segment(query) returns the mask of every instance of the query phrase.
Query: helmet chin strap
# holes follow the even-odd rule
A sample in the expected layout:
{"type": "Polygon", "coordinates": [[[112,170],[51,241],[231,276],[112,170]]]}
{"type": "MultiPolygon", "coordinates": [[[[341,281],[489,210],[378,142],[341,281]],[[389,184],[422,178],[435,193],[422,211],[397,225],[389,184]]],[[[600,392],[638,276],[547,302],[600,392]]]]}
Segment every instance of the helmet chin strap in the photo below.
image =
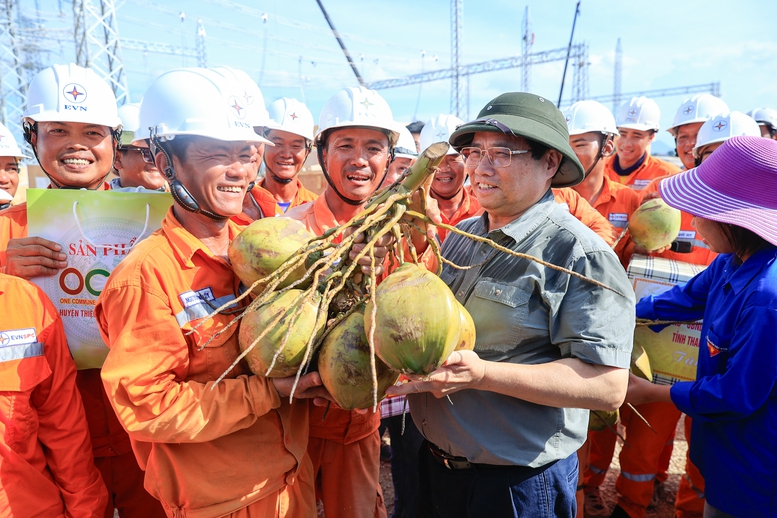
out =
{"type": "Polygon", "coordinates": [[[293,178],[290,178],[286,179],[278,177],[272,170],[269,166],[266,166],[267,170],[270,174],[273,180],[274,181],[280,184],[286,185],[292,182],[293,178]]]}
{"type": "MultiPolygon", "coordinates": [[[[30,146],[37,161],[43,172],[55,188],[66,190],[99,190],[99,188],[110,174],[112,168],[94,184],[87,187],[70,186],[58,183],[45,169],[37,153],[37,146],[32,141],[32,133],[37,134],[37,121],[30,126],[29,122],[24,122],[23,127],[24,139],[30,146]]],[[[115,163],[118,148],[121,134],[121,130],[111,128],[111,132],[113,144],[112,154],[113,158],[111,164],[115,163]]]]}
{"type": "MultiPolygon", "coordinates": [[[[317,148],[318,159],[324,176],[328,184],[341,200],[350,205],[357,206],[366,202],[369,197],[363,200],[354,200],[347,198],[335,187],[327,170],[323,158],[323,145],[319,145],[317,148]]],[[[390,161],[386,166],[384,174],[379,185],[384,181],[389,171],[389,167],[390,161]]],[[[392,151],[392,157],[393,155],[393,149],[392,151]]]]}
{"type": "Polygon", "coordinates": [[[167,148],[162,143],[156,135],[151,135],[152,153],[155,149],[159,149],[165,156],[168,165],[163,172],[170,185],[170,191],[173,198],[178,205],[185,210],[192,213],[201,214],[215,221],[221,221],[229,219],[229,216],[222,215],[203,209],[200,205],[187,189],[176,176],[173,165],[172,156],[167,148]]]}
{"type": "Polygon", "coordinates": [[[604,149],[606,144],[610,137],[609,134],[605,133],[600,144],[600,148],[597,157],[593,163],[588,169],[585,173],[584,177],[588,177],[590,173],[604,156],[604,149]]]}

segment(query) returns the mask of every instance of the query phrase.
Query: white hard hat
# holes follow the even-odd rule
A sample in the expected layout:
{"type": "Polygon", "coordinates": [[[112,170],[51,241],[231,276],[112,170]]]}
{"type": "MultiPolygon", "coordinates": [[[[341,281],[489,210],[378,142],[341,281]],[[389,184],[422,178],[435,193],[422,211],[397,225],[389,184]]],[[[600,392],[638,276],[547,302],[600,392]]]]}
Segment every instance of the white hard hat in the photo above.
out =
{"type": "Polygon", "coordinates": [[[600,132],[605,134],[618,135],[619,133],[616,126],[614,117],[608,108],[596,101],[588,100],[575,102],[563,112],[568,127],[569,135],[577,135],[592,132],[600,132]]]}
{"type": "Polygon", "coordinates": [[[761,137],[761,132],[757,122],[751,117],[741,112],[735,111],[729,113],[716,116],[705,122],[701,127],[697,135],[696,144],[693,150],[695,156],[701,148],[710,144],[722,142],[736,136],[750,136],[761,137]]]}
{"type": "MultiPolygon", "coordinates": [[[[457,128],[465,123],[464,121],[454,115],[441,114],[427,122],[421,130],[419,139],[420,143],[420,149],[424,150],[434,143],[439,142],[449,142],[450,137],[457,128]]],[[[451,155],[455,155],[459,153],[451,146],[448,150],[446,154],[451,155]]]]}
{"type": "Polygon", "coordinates": [[[135,134],[138,130],[140,125],[139,119],[140,103],[128,103],[118,108],[118,114],[122,123],[122,133],[120,141],[120,145],[125,146],[130,145],[134,139],[135,134]]]}
{"type": "Polygon", "coordinates": [[[243,70],[225,66],[207,69],[219,73],[228,80],[236,82],[239,89],[238,95],[244,103],[249,113],[246,118],[252,122],[253,126],[257,129],[265,125],[269,120],[268,112],[265,106],[264,99],[260,89],[254,80],[243,70]]]}
{"type": "Polygon", "coordinates": [[[116,97],[109,84],[92,70],[72,63],[68,65],[53,65],[41,71],[32,79],[27,92],[27,105],[22,119],[29,122],[72,122],[101,125],[116,129],[121,128],[121,121],[118,115],[116,97]]]}
{"type": "Polygon", "coordinates": [[[414,138],[408,129],[403,125],[396,123],[396,129],[399,133],[399,137],[395,149],[395,157],[400,158],[408,158],[412,159],[417,157],[418,155],[414,138]]]}
{"type": "Polygon", "coordinates": [[[616,117],[616,125],[618,128],[639,130],[640,131],[658,131],[660,118],[660,110],[656,102],[643,96],[635,97],[621,106],[616,117]]]}
{"type": "Polygon", "coordinates": [[[318,132],[315,136],[315,141],[320,142],[323,134],[330,130],[347,127],[356,127],[373,128],[384,132],[389,136],[390,146],[396,145],[399,135],[395,125],[392,112],[388,104],[377,91],[360,86],[345,88],[329,99],[323,108],[320,115],[318,132]]]}
{"type": "Polygon", "coordinates": [[[777,110],[769,108],[758,108],[750,111],[746,114],[751,117],[760,125],[768,125],[773,128],[777,129],[777,110]]]}
{"type": "Polygon", "coordinates": [[[700,122],[704,122],[718,115],[728,113],[729,109],[726,103],[721,99],[710,94],[705,93],[695,95],[690,98],[685,100],[676,111],[672,125],[666,130],[673,135],[676,135],[679,127],[683,125],[700,122]]]}
{"type": "Polygon", "coordinates": [[[313,116],[309,109],[301,102],[296,99],[283,97],[272,102],[268,108],[269,116],[269,120],[265,126],[265,131],[273,129],[285,131],[312,141],[314,137],[314,121],[313,116]]]}
{"type": "Polygon", "coordinates": [[[15,138],[10,130],[4,125],[0,123],[0,157],[30,158],[23,154],[17,143],[15,138]]]}
{"type": "MultiPolygon", "coordinates": [[[[140,113],[140,126],[150,130],[150,136],[168,140],[178,136],[199,136],[224,141],[269,142],[256,132],[240,87],[236,81],[227,79],[222,75],[205,69],[195,68],[188,68],[169,71],[158,77],[146,91],[141,102],[140,113]]],[[[133,144],[144,145],[140,135],[136,135],[133,144]]]]}

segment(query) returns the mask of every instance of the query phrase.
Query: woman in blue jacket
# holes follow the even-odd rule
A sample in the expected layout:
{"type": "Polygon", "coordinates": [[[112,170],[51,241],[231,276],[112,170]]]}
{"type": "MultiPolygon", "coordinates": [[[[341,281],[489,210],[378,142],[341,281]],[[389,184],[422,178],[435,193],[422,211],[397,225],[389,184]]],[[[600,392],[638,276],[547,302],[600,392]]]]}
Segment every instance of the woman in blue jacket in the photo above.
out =
{"type": "Polygon", "coordinates": [[[705,518],[746,517],[777,517],[777,141],[754,137],[734,137],[727,141],[697,168],[678,174],[661,182],[660,193],[667,204],[693,214],[697,232],[718,256],[708,268],[685,284],[658,295],[643,298],[636,306],[637,317],[655,320],[690,321],[703,318],[696,382],[677,382],[672,386],[655,385],[632,375],[627,400],[633,404],[669,400],[693,419],[690,456],[705,478],[705,518]]]}

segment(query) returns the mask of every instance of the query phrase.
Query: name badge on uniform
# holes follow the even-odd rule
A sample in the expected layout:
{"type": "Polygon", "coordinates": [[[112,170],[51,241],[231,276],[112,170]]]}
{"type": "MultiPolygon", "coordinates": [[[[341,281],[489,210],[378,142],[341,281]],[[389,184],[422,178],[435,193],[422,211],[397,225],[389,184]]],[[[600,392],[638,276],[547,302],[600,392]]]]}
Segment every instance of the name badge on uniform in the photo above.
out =
{"type": "Polygon", "coordinates": [[[608,219],[611,224],[616,227],[623,228],[627,224],[628,220],[628,214],[624,213],[608,213],[608,219]]]}
{"type": "Polygon", "coordinates": [[[26,328],[22,329],[10,330],[0,332],[0,362],[12,361],[35,356],[39,356],[43,354],[42,344],[38,344],[36,330],[33,328],[26,328]]]}
{"type": "Polygon", "coordinates": [[[645,188],[652,180],[648,180],[638,179],[633,182],[633,186],[635,190],[641,190],[645,188]]]}
{"type": "Polygon", "coordinates": [[[696,231],[683,231],[681,230],[678,234],[678,235],[677,239],[682,240],[691,240],[695,239],[696,235],[696,231]]]}
{"type": "Polygon", "coordinates": [[[192,290],[179,294],[179,297],[185,309],[206,301],[211,301],[216,300],[211,287],[207,287],[202,289],[194,291],[192,290]]]}

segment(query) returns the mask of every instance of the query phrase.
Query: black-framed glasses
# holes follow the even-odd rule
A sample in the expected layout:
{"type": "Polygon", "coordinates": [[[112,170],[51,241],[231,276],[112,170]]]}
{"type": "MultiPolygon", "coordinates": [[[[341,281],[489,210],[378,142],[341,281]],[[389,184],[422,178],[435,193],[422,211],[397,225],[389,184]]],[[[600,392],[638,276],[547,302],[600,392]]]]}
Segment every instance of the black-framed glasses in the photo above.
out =
{"type": "Polygon", "coordinates": [[[150,164],[154,164],[154,158],[152,153],[149,148],[136,147],[132,146],[133,147],[122,147],[118,149],[121,151],[129,151],[140,152],[144,161],[150,164]]]}
{"type": "Polygon", "coordinates": [[[477,147],[463,147],[460,152],[463,157],[467,168],[475,168],[481,162],[483,155],[488,156],[489,161],[495,168],[504,168],[510,165],[512,156],[531,152],[527,149],[523,150],[512,150],[506,147],[495,147],[484,149],[477,147]]]}

